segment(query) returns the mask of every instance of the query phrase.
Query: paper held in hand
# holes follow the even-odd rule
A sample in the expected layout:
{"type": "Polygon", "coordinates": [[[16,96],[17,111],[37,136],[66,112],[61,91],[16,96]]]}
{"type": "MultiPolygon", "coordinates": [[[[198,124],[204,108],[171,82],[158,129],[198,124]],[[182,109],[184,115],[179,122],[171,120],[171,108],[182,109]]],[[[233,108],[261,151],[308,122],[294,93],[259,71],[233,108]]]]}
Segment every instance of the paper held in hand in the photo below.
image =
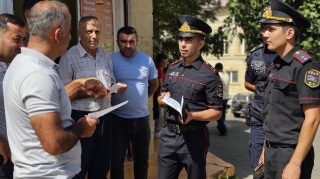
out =
{"type": "Polygon", "coordinates": [[[128,99],[127,101],[125,101],[121,103],[108,108],[103,110],[91,113],[90,112],[87,116],[94,119],[97,119],[102,116],[122,106],[128,103],[128,99]]]}
{"type": "Polygon", "coordinates": [[[177,111],[178,111],[181,116],[182,119],[184,119],[183,116],[183,111],[184,107],[183,109],[184,99],[182,95],[181,102],[182,103],[180,103],[172,98],[170,98],[166,96],[164,96],[162,100],[162,102],[163,102],[169,106],[173,108],[177,111]]]}
{"type": "Polygon", "coordinates": [[[121,86],[117,84],[113,84],[115,85],[112,85],[108,94],[108,98],[110,98],[112,93],[113,93],[120,88],[121,88],[121,86]]]}

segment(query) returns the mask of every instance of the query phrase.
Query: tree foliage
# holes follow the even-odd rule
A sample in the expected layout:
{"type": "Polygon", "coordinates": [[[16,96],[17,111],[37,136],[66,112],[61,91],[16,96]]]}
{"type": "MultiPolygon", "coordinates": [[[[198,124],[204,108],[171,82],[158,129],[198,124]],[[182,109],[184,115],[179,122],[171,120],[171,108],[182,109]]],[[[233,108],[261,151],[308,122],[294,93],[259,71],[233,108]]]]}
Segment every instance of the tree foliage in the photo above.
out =
{"type": "MultiPolygon", "coordinates": [[[[213,22],[216,20],[216,11],[220,6],[220,0],[215,1],[211,0],[153,0],[153,33],[153,49],[154,57],[159,53],[164,53],[168,55],[173,61],[179,59],[180,55],[178,47],[178,39],[177,34],[180,27],[177,23],[177,17],[180,15],[185,15],[185,14],[197,16],[199,18],[205,21],[209,20],[213,22]]],[[[203,54],[213,54],[218,57],[223,54],[223,41],[222,37],[224,33],[221,26],[217,31],[212,33],[206,37],[206,43],[205,47],[201,50],[203,54]]]]}
{"type": "MultiPolygon", "coordinates": [[[[234,35],[238,35],[241,39],[245,40],[247,47],[246,51],[249,53],[252,48],[257,45],[262,43],[261,37],[259,32],[260,24],[256,23],[257,22],[262,9],[268,4],[269,0],[228,0],[227,6],[230,16],[225,19],[225,24],[222,28],[225,33],[229,33],[234,35]],[[239,32],[237,31],[237,27],[240,27],[243,31],[239,32]]],[[[299,11],[302,14],[311,22],[312,26],[311,28],[302,30],[302,34],[300,37],[300,44],[304,50],[311,54],[318,60],[320,60],[320,1],[316,0],[283,0],[288,4],[299,11]]]]}

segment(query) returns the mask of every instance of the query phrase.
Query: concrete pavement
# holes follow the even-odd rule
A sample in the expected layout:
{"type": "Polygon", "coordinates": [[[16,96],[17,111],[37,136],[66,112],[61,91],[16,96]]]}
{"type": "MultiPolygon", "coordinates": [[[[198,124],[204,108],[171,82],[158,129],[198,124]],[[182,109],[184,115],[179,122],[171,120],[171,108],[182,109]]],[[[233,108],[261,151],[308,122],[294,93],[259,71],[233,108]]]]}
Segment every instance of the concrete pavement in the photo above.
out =
{"type": "MultiPolygon", "coordinates": [[[[234,165],[235,169],[235,175],[240,179],[253,179],[252,172],[248,150],[248,146],[249,134],[250,128],[245,125],[245,117],[238,118],[234,118],[232,114],[228,112],[227,117],[226,124],[228,128],[228,136],[218,136],[219,132],[216,128],[217,122],[213,121],[208,124],[208,126],[210,133],[210,144],[209,151],[218,157],[225,161],[234,165]]],[[[320,133],[319,129],[313,144],[315,149],[315,164],[313,170],[312,179],[320,179],[320,133]]]]}

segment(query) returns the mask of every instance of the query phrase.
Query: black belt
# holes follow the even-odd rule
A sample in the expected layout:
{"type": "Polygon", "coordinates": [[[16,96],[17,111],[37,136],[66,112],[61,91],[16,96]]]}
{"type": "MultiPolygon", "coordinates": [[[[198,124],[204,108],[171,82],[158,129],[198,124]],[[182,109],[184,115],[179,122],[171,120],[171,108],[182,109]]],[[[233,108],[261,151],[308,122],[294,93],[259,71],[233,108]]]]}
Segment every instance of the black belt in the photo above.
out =
{"type": "Polygon", "coordinates": [[[261,113],[257,111],[253,108],[252,107],[251,105],[250,111],[250,115],[261,121],[262,121],[263,117],[261,113]]]}
{"type": "Polygon", "coordinates": [[[266,141],[266,147],[271,148],[295,148],[296,146],[296,144],[289,144],[279,143],[271,142],[267,140],[266,141]]]}
{"type": "Polygon", "coordinates": [[[170,131],[180,134],[181,132],[192,131],[200,128],[206,126],[204,125],[193,125],[189,124],[183,125],[175,124],[168,122],[167,121],[166,126],[170,131]]]}

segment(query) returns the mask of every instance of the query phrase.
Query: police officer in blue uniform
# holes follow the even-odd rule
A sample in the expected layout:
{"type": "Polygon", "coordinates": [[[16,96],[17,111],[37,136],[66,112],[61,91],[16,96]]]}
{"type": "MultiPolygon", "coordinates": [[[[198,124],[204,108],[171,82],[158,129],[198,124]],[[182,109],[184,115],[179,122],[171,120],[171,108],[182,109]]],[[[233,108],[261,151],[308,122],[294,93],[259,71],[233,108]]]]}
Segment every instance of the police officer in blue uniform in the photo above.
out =
{"type": "MultiPolygon", "coordinates": [[[[250,91],[254,92],[254,98],[251,103],[247,117],[249,121],[250,129],[251,127],[249,138],[249,153],[251,162],[252,170],[258,166],[260,156],[262,152],[264,140],[263,137],[262,107],[263,103],[264,88],[268,75],[268,69],[277,55],[276,53],[268,50],[266,44],[260,45],[255,47],[251,52],[250,56],[247,60],[247,68],[245,76],[245,87],[250,91]]],[[[263,173],[257,175],[253,175],[253,179],[263,179],[264,177],[263,173]]]]}
{"type": "Polygon", "coordinates": [[[264,154],[264,174],[267,179],[292,178],[309,179],[313,168],[314,160],[314,151],[312,145],[320,120],[320,89],[319,85],[320,69],[319,62],[314,59],[311,55],[304,51],[297,44],[302,28],[308,28],[311,26],[310,22],[297,11],[282,1],[276,0],[270,0],[270,6],[263,9],[262,17],[266,18],[260,20],[264,37],[269,50],[274,51],[279,55],[274,61],[270,69],[264,95],[263,115],[264,123],[264,137],[265,141],[264,154]]]}
{"type": "Polygon", "coordinates": [[[167,71],[158,101],[161,107],[167,107],[165,116],[166,126],[162,131],[161,138],[162,142],[158,154],[158,179],[177,179],[182,169],[185,168],[188,174],[189,179],[206,179],[206,160],[207,150],[209,146],[209,134],[206,125],[210,120],[218,120],[222,113],[222,84],[218,74],[211,66],[203,60],[200,54],[200,50],[205,44],[205,34],[211,33],[212,31],[209,25],[196,17],[188,15],[183,15],[178,17],[178,24],[181,26],[179,30],[179,48],[182,59],[170,65],[167,71]],[[184,100],[183,117],[174,109],[165,105],[161,100],[165,96],[170,97],[180,103],[182,96],[184,100]]]}

